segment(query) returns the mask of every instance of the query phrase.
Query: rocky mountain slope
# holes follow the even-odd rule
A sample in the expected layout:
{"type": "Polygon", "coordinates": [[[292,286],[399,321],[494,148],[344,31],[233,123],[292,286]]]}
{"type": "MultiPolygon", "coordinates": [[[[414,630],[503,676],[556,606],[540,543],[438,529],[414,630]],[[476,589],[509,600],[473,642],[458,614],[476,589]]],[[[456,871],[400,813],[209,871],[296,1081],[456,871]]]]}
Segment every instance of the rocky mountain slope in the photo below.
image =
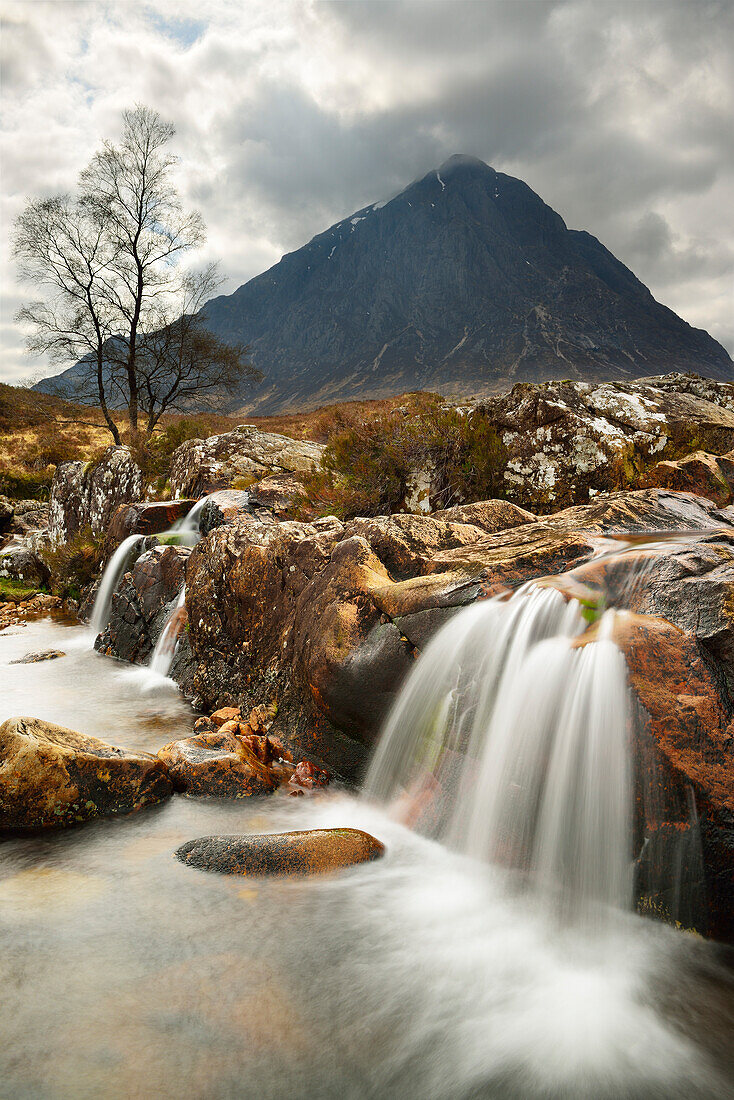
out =
{"type": "MultiPolygon", "coordinates": [[[[229,295],[215,298],[204,307],[211,328],[220,338],[249,344],[254,364],[266,375],[257,390],[233,395],[229,408],[264,414],[350,399],[383,397],[409,390],[437,390],[449,394],[486,394],[515,382],[560,379],[625,380],[672,371],[692,371],[723,380],[734,378],[734,364],[723,347],[702,330],[695,329],[653,298],[648,289],[591,234],[568,229],[561,217],[521,180],[508,176],[471,157],[455,156],[394,197],[355,212],[229,295]]],[[[72,381],[75,368],[59,377],[72,381]]]]}
{"type": "Polygon", "coordinates": [[[498,172],[477,159],[457,155],[392,199],[357,211],[228,296],[217,297],[205,307],[211,327],[221,337],[250,343],[254,361],[267,377],[246,408],[262,412],[356,397],[374,397],[410,389],[436,389],[446,392],[483,393],[515,381],[547,379],[627,379],[670,370],[692,370],[722,379],[734,376],[734,365],[725,350],[704,331],[694,329],[653,298],[647,288],[592,235],[573,230],[522,181],[498,172]]]}

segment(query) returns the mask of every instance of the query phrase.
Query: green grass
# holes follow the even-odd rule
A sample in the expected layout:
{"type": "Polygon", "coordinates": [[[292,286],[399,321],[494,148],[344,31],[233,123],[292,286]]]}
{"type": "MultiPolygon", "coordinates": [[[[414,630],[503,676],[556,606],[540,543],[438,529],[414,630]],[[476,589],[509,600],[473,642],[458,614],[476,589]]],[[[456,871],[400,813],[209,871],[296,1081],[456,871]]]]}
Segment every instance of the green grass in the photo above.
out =
{"type": "Polygon", "coordinates": [[[0,577],[0,600],[10,600],[14,602],[21,601],[30,597],[40,592],[46,592],[49,590],[26,584],[21,581],[10,578],[0,577]]]}

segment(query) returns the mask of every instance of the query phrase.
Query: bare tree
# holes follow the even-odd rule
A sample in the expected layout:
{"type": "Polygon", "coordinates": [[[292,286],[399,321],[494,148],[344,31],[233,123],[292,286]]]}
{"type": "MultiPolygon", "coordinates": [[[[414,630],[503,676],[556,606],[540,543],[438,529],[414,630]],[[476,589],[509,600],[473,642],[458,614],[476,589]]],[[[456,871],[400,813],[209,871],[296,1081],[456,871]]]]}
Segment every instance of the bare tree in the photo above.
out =
{"type": "Polygon", "coordinates": [[[114,251],[106,234],[104,222],[93,215],[84,199],[72,200],[67,194],[52,199],[30,201],[16,222],[13,245],[22,278],[46,290],[46,299],[30,302],[18,311],[16,320],[32,329],[26,345],[31,353],[47,353],[53,361],[61,364],[83,359],[90,367],[87,380],[92,382],[91,396],[99,402],[107,425],[116,443],[120,443],[119,430],[109,411],[105,373],[105,348],[112,335],[112,315],[104,288],[106,273],[114,259],[114,251]]]}
{"type": "Polygon", "coordinates": [[[245,360],[245,348],[228,346],[206,331],[198,312],[217,283],[213,267],[197,276],[183,270],[181,259],[204,241],[204,225],[198,213],[184,211],[171,178],[176,159],[167,149],[175,130],[154,111],[141,105],[123,113],[123,132],[119,145],[106,141],[80,176],[78,199],[66,196],[29,203],[16,223],[15,250],[23,277],[46,290],[46,299],[23,307],[17,318],[30,326],[29,350],[48,352],[58,362],[79,360],[77,396],[98,399],[116,443],[120,435],[108,408],[127,408],[131,442],[139,440],[141,411],[145,417],[145,435],[149,435],[164,410],[208,402],[243,379],[261,377],[245,360]]]}
{"type": "Polygon", "coordinates": [[[164,411],[186,411],[194,407],[215,411],[230,399],[233,389],[245,378],[257,381],[263,376],[246,361],[248,349],[241,345],[226,344],[208,330],[201,309],[220,284],[216,266],[212,264],[201,272],[189,273],[182,281],[180,294],[176,300],[174,317],[165,308],[156,316],[141,340],[137,361],[139,408],[146,416],[146,434],[150,435],[164,411]]]}

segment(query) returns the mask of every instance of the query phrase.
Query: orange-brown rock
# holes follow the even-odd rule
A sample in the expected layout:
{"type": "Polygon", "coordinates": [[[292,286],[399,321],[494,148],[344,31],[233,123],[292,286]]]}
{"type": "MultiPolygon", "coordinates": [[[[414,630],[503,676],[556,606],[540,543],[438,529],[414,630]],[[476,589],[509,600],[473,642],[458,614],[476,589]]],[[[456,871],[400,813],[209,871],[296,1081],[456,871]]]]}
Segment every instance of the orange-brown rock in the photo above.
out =
{"type": "Polygon", "coordinates": [[[734,498],[734,451],[718,456],[702,451],[696,451],[677,461],[661,461],[646,473],[642,483],[647,486],[657,486],[674,490],[694,493],[712,500],[720,506],[729,505],[734,498]]]}
{"type": "Polygon", "coordinates": [[[211,715],[210,721],[218,728],[232,721],[238,721],[241,716],[240,707],[225,707],[219,709],[211,715]]]}
{"type": "Polygon", "coordinates": [[[303,760],[298,763],[290,777],[289,784],[291,794],[296,795],[302,794],[304,790],[311,790],[329,785],[330,777],[328,772],[309,761],[303,760]]]}
{"type": "Polygon", "coordinates": [[[216,732],[202,732],[192,737],[169,743],[159,751],[158,756],[166,765],[176,789],[190,795],[236,798],[272,792],[281,782],[287,781],[292,773],[291,757],[278,739],[254,734],[247,724],[231,720],[224,722],[216,732]]]}
{"type": "Polygon", "coordinates": [[[170,796],[173,788],[164,764],[153,755],[119,749],[95,738],[31,717],[7,719],[0,728],[0,829],[29,829],[71,825],[112,813],[127,813],[170,796]]]}
{"type": "Polygon", "coordinates": [[[304,876],[326,873],[380,858],[385,852],[384,845],[368,833],[350,828],[338,828],[284,833],[202,837],[188,842],[177,849],[176,856],[181,862],[199,869],[229,874],[251,875],[304,876]]]}

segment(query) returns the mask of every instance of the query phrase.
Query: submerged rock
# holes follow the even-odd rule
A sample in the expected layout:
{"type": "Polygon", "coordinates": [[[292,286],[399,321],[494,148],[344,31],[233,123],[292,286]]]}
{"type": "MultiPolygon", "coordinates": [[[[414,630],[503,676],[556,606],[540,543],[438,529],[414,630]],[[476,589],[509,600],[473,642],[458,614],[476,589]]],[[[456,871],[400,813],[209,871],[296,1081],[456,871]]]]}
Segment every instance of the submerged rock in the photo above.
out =
{"type": "Polygon", "coordinates": [[[13,830],[72,825],[105,815],[131,812],[145,805],[159,802],[171,796],[173,787],[162,762],[153,755],[119,749],[93,737],[31,717],[10,718],[0,726],[0,829],[13,830]]]}
{"type": "Polygon", "coordinates": [[[199,869],[227,874],[284,876],[291,875],[305,876],[333,871],[380,858],[386,853],[384,845],[368,833],[350,828],[337,828],[282,833],[202,837],[188,842],[177,849],[176,856],[181,862],[199,869]]]}
{"type": "Polygon", "coordinates": [[[64,651],[54,649],[27,654],[23,657],[10,662],[10,664],[27,664],[36,663],[63,657],[66,655],[64,651]]]}

